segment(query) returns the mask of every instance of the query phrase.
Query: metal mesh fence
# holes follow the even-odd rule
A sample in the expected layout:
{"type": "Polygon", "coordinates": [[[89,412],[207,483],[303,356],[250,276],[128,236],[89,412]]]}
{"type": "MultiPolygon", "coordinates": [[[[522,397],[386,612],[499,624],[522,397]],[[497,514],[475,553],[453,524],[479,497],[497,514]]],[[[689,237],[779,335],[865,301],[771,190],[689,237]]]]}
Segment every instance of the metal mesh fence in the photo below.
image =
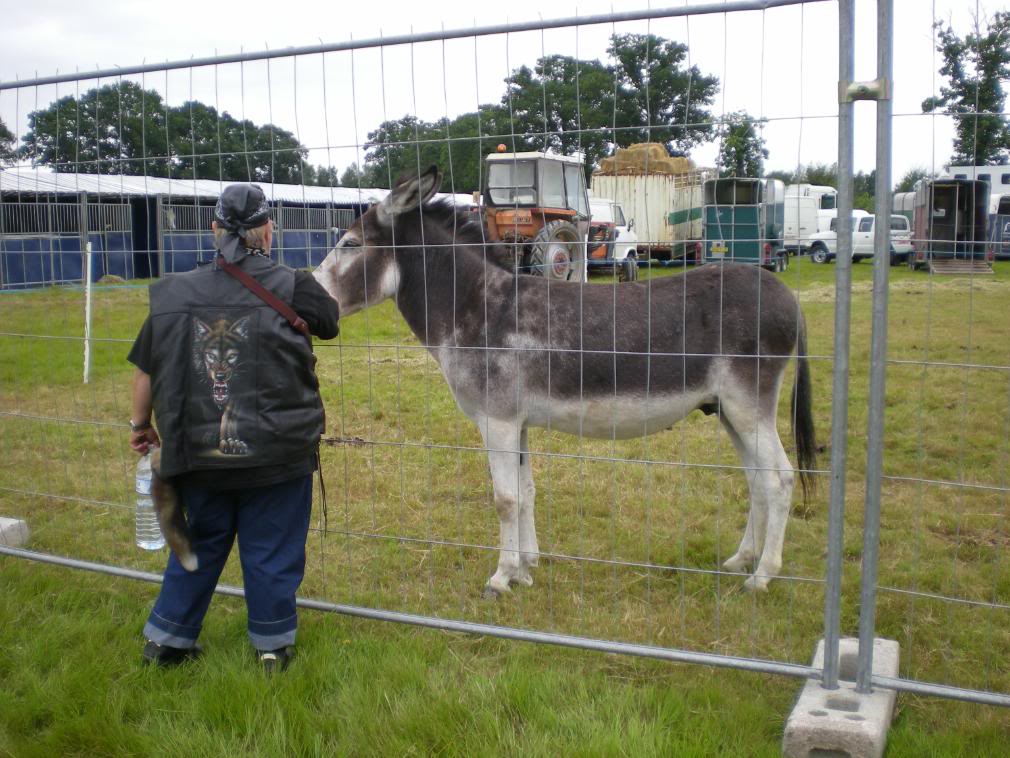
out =
{"type": "MultiPolygon", "coordinates": [[[[734,432],[722,405],[680,388],[629,393],[616,380],[603,401],[612,423],[589,429],[597,377],[588,372],[552,399],[543,424],[512,417],[514,443],[498,450],[452,387],[454,365],[473,346],[433,341],[389,301],[345,319],[337,341],[316,344],[321,392],[330,422],[321,453],[329,503],[316,503],[303,596],[317,607],[421,624],[804,677],[838,677],[805,665],[816,641],[858,629],[903,643],[903,679],[875,684],[1007,705],[1006,469],[1010,458],[1010,397],[1001,304],[1006,275],[984,244],[969,246],[958,210],[978,204],[956,184],[949,211],[938,214],[940,181],[920,185],[909,203],[907,269],[895,269],[888,287],[892,225],[816,227],[853,212],[852,102],[837,107],[837,80],[852,82],[852,68],[811,81],[803,62],[827,27],[851,59],[853,39],[826,2],[740,2],[420,35],[39,80],[0,89],[0,108],[12,109],[21,164],[0,174],[0,355],[5,388],[0,404],[1,489],[10,510],[33,527],[32,551],[92,563],[114,554],[118,568],[157,572],[166,557],[132,550],[134,458],[124,443],[130,368],[124,359],[146,312],[147,292],[131,280],[190,270],[214,256],[210,225],[215,197],[229,181],[261,181],[274,210],[276,260],[297,268],[316,267],[370,206],[386,197],[400,169],[419,177],[432,162],[444,173],[440,200],[455,207],[454,225],[476,219],[488,235],[478,247],[528,276],[546,277],[545,300],[578,290],[578,308],[594,302],[593,328],[613,335],[607,360],[692,361],[702,353],[619,347],[635,327],[650,345],[669,330],[715,319],[707,356],[762,365],[782,355],[727,349],[721,312],[741,295],[718,280],[718,310],[700,317],[686,296],[657,311],[663,280],[686,284],[699,263],[750,262],[758,308],[770,294],[760,269],[773,269],[800,303],[779,319],[793,329],[805,324],[819,454],[806,472],[818,485],[811,499],[793,498],[781,570],[766,595],[743,588],[755,561],[724,567],[742,539],[750,503],[770,500],[771,475],[788,474],[758,427],[734,432]],[[537,563],[494,603],[480,596],[502,554],[489,452],[525,457],[535,478],[537,563]],[[768,180],[726,163],[725,145],[747,133],[795,150],[783,166],[837,160],[838,192],[806,203],[816,182],[768,180]],[[90,382],[80,384],[84,307],[81,284],[87,243],[104,256],[91,279],[114,273],[126,280],[95,287],[90,382]],[[611,250],[593,259],[589,204],[606,191],[620,204],[638,241],[610,232],[611,250]],[[539,250],[518,228],[549,214],[526,194],[549,194],[579,236],[539,250]],[[635,168],[606,170],[601,161],[638,142],[665,145],[667,154],[635,168]],[[935,264],[945,233],[955,255],[988,267],[949,280],[935,264]],[[144,135],[137,149],[98,136],[136,118],[144,135]],[[529,167],[496,185],[490,168],[499,149],[529,167]],[[59,148],[60,122],[85,135],[72,160],[59,148]],[[509,218],[489,233],[492,195],[507,191],[509,218]],[[676,174],[656,172],[671,150],[694,152],[676,174]],[[852,263],[866,232],[876,280],[852,263]],[[641,309],[629,315],[618,307],[628,286],[640,294],[641,309]],[[651,435],[625,438],[620,425],[640,416],[651,435]],[[666,402],[693,414],[642,415],[641,409],[666,402]],[[816,132],[839,133],[826,154],[816,132]],[[818,231],[799,231],[804,206],[818,231]],[[71,91],[71,109],[46,110],[71,91]],[[992,652],[981,667],[971,656],[981,648],[992,652]],[[508,76],[505,94],[485,88],[508,76]],[[819,259],[815,236],[833,246],[819,259]],[[574,173],[551,159],[567,155],[574,173]],[[788,255],[789,218],[797,231],[788,255]]],[[[431,313],[450,336],[475,324],[513,324],[513,342],[483,346],[489,363],[505,353],[517,368],[540,352],[591,364],[600,351],[522,341],[526,313],[485,298],[476,310],[454,301],[431,313]]],[[[797,466],[792,363],[788,364],[775,417],[791,467],[797,466]]],[[[877,167],[877,217],[891,215],[890,143],[877,167]]],[[[918,130],[938,114],[907,119],[884,110],[887,128],[918,130]]],[[[768,396],[768,378],[754,370],[742,395],[768,396]]],[[[451,255],[453,248],[432,243],[413,255],[451,255]]],[[[534,392],[509,383],[518,406],[534,392]]],[[[222,581],[239,584],[236,561],[222,581]]]]}

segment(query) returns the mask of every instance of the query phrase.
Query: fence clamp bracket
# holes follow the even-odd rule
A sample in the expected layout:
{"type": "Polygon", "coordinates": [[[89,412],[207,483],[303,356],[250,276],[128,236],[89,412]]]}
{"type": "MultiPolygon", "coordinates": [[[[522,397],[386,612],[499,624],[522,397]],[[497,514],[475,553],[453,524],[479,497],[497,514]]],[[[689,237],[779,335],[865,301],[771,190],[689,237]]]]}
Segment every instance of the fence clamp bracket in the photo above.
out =
{"type": "Polygon", "coordinates": [[[849,103],[858,100],[873,100],[878,101],[891,99],[892,91],[892,83],[890,79],[883,78],[870,81],[860,82],[839,82],[839,103],[849,103]]]}

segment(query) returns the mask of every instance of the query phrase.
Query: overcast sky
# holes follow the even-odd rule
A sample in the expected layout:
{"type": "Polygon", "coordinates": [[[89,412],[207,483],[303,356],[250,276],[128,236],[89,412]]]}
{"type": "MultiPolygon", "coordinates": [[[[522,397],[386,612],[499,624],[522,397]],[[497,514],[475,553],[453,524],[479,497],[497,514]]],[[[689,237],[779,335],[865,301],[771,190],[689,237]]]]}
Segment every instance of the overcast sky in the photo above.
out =
{"type": "MultiPolygon", "coordinates": [[[[613,33],[650,33],[689,44],[691,63],[720,79],[721,89],[711,110],[715,115],[740,110],[769,119],[763,131],[770,154],[765,169],[791,169],[801,162],[833,163],[837,154],[837,4],[831,1],[764,11],[530,32],[292,58],[128,77],[160,92],[172,105],[194,98],[258,123],[272,122],[291,131],[311,150],[310,163],[343,167],[360,157],[367,133],[384,120],[415,114],[426,121],[474,110],[477,104],[499,101],[508,72],[543,55],[562,54],[606,61],[607,37],[613,33]]],[[[598,0],[483,3],[472,0],[345,2],[274,1],[216,2],[181,0],[169,2],[0,0],[4,21],[0,37],[0,81],[57,73],[258,50],[493,24],[609,12],[613,3],[598,0]]],[[[959,34],[966,33],[975,11],[984,16],[1004,6],[992,0],[895,0],[894,179],[915,166],[940,169],[950,157],[952,128],[947,117],[923,115],[919,104],[942,86],[932,27],[934,18],[952,22],[959,34]]],[[[0,91],[0,117],[20,135],[28,112],[56,98],[96,86],[94,81],[0,91]]],[[[875,0],[857,0],[856,78],[875,78],[875,0]]],[[[874,105],[858,103],[856,127],[856,169],[874,168],[874,105]]],[[[717,147],[708,144],[693,151],[697,163],[712,166],[717,147]]],[[[700,4],[694,0],[659,0],[651,8],[700,4]]],[[[621,11],[651,6],[634,0],[617,5],[621,11]]]]}

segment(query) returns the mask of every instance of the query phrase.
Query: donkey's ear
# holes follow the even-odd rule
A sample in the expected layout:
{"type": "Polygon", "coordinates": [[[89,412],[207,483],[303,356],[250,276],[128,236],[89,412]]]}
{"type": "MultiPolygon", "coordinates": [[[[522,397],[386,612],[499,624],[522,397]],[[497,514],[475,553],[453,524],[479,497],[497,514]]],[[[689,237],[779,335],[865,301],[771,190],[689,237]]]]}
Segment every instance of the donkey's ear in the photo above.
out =
{"type": "Polygon", "coordinates": [[[391,192],[380,204],[380,218],[386,219],[415,209],[430,199],[438,190],[441,184],[443,176],[436,165],[432,165],[419,176],[411,175],[403,175],[395,184],[391,192]]]}

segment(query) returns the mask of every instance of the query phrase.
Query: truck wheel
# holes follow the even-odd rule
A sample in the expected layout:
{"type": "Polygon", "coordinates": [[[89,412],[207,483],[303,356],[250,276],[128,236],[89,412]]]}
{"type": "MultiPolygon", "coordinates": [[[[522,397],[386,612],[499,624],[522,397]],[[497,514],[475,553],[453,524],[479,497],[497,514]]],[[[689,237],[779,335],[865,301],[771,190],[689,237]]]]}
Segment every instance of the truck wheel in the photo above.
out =
{"type": "Polygon", "coordinates": [[[572,223],[560,219],[547,223],[532,240],[530,259],[532,273],[556,280],[568,280],[573,272],[573,262],[577,261],[580,244],[578,231],[572,223]]]}
{"type": "Polygon", "coordinates": [[[815,245],[811,250],[811,259],[814,263],[823,264],[827,262],[828,256],[826,248],[821,245],[815,245]]]}
{"type": "Polygon", "coordinates": [[[638,269],[637,262],[634,256],[630,255],[620,263],[618,274],[619,281],[624,282],[635,281],[638,277],[638,269]]]}

